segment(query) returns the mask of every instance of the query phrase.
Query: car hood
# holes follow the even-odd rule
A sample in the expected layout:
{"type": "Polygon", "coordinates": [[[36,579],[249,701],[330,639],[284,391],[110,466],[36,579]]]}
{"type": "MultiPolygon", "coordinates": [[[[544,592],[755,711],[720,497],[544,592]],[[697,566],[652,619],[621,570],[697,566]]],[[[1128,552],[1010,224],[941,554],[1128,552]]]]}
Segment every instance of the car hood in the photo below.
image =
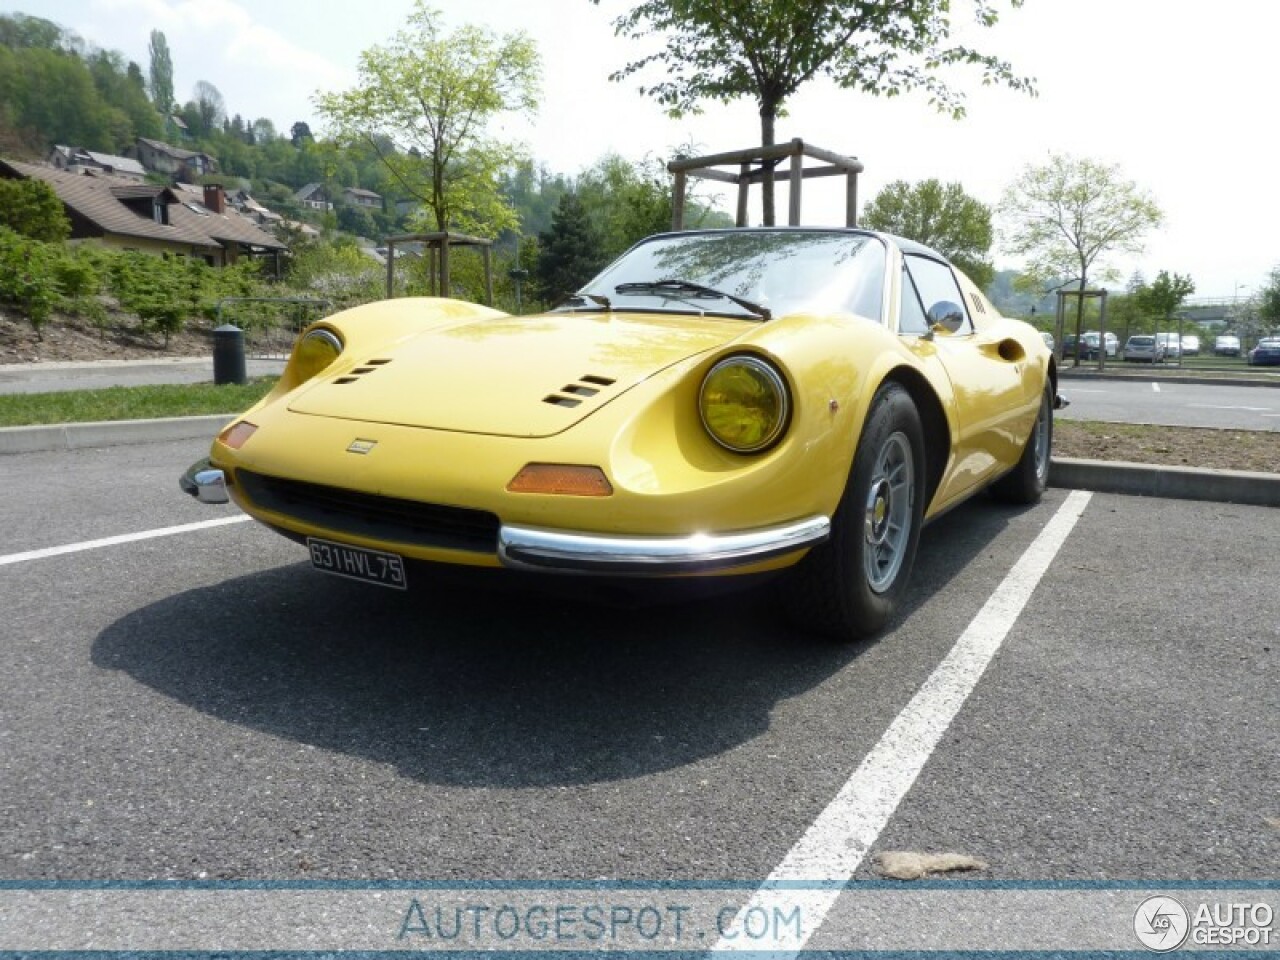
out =
{"type": "Polygon", "coordinates": [[[754,323],[725,318],[605,313],[582,313],[482,319],[413,335],[372,355],[356,357],[356,366],[343,365],[304,386],[288,403],[294,413],[462,432],[517,437],[545,437],[564,431],[650,376],[682,360],[713,349],[754,327],[754,323]]]}

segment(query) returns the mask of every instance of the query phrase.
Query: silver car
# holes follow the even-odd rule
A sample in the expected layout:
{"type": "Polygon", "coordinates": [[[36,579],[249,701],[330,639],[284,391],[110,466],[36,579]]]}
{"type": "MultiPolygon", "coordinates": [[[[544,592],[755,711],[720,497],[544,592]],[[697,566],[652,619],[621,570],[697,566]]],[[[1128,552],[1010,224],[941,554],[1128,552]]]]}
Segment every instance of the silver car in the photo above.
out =
{"type": "Polygon", "coordinates": [[[1149,362],[1153,363],[1164,360],[1165,355],[1165,349],[1163,344],[1157,344],[1156,338],[1151,335],[1134,335],[1129,338],[1124,347],[1123,358],[1126,362],[1149,362]]]}

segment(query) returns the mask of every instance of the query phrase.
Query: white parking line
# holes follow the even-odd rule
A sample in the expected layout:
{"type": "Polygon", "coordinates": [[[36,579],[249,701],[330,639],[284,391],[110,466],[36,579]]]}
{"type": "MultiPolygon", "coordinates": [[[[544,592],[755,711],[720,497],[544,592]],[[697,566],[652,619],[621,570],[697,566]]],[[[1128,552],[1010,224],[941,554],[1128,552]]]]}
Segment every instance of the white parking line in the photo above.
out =
{"type": "Polygon", "coordinates": [[[741,910],[714,949],[726,952],[759,949],[759,942],[737,935],[748,918],[784,911],[788,915],[798,906],[803,923],[799,931],[769,945],[771,957],[798,953],[821,925],[848,880],[865,857],[974,688],[1091,499],[1091,493],[1074,490],[1019,559],[946,656],[892,723],[835,797],[741,910]],[[821,889],[787,887],[799,881],[823,884],[821,889]]]}
{"type": "Polygon", "coordinates": [[[1161,388],[1159,382],[1152,382],[1151,384],[1153,391],[1158,393],[1161,392],[1161,388]]]}
{"type": "Polygon", "coordinates": [[[193,523],[144,531],[53,547],[5,555],[0,555],[0,566],[133,542],[244,522],[250,519],[247,515],[237,515],[193,523]]]}
{"type": "Polygon", "coordinates": [[[1185,405],[1190,408],[1209,409],[1254,412],[1263,412],[1271,410],[1271,407],[1256,407],[1252,406],[1201,404],[1190,403],[1185,405]]]}

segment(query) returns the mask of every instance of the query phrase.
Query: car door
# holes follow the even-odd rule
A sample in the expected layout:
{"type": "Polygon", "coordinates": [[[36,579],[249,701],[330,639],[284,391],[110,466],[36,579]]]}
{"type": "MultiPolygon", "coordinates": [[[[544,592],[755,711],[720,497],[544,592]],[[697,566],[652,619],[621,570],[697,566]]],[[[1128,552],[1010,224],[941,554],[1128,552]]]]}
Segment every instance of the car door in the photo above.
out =
{"type": "Polygon", "coordinates": [[[1025,351],[1017,341],[990,336],[976,329],[959,285],[949,264],[915,253],[904,253],[899,333],[915,339],[913,350],[923,357],[933,353],[944,368],[953,388],[958,435],[955,443],[953,464],[936,501],[942,504],[987,481],[1016,463],[1026,431],[1018,429],[1026,419],[1025,351]]]}

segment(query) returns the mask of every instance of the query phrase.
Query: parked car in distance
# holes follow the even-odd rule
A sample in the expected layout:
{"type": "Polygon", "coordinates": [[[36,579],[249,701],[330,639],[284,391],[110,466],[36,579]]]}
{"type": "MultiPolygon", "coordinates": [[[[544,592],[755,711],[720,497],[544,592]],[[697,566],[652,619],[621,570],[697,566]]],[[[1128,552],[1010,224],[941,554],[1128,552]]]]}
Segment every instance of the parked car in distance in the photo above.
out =
{"type": "Polygon", "coordinates": [[[1239,338],[1233,335],[1223,335],[1215,337],[1214,350],[1214,354],[1220,356],[1228,356],[1239,357],[1241,350],[1241,346],[1239,338]]]}
{"type": "Polygon", "coordinates": [[[1053,351],[1055,347],[1055,341],[1053,336],[1051,333],[1042,331],[1041,336],[1047,348],[1051,351],[1053,351]]]}
{"type": "MultiPolygon", "coordinates": [[[[1099,354],[1100,334],[1095,331],[1085,332],[1082,338],[1084,346],[1081,351],[1081,359],[1097,359],[1099,354]]],[[[1108,332],[1105,336],[1106,354],[1108,358],[1115,358],[1119,351],[1119,340],[1113,333],[1108,332]]]]}
{"type": "Polygon", "coordinates": [[[1157,342],[1164,347],[1165,360],[1180,360],[1181,356],[1181,347],[1179,334],[1166,332],[1155,334],[1157,342]]]}
{"type": "Polygon", "coordinates": [[[1130,337],[1126,343],[1123,353],[1123,359],[1127,362],[1147,362],[1154,363],[1163,360],[1165,355],[1163,345],[1158,345],[1154,335],[1136,335],[1130,337]]]}
{"type": "Polygon", "coordinates": [[[1200,338],[1196,335],[1190,334],[1181,336],[1181,351],[1183,356],[1198,356],[1201,348],[1200,338]]]}
{"type": "Polygon", "coordinates": [[[1280,365],[1280,337],[1268,337],[1261,339],[1258,343],[1248,354],[1248,364],[1253,365],[1280,365]]]}

